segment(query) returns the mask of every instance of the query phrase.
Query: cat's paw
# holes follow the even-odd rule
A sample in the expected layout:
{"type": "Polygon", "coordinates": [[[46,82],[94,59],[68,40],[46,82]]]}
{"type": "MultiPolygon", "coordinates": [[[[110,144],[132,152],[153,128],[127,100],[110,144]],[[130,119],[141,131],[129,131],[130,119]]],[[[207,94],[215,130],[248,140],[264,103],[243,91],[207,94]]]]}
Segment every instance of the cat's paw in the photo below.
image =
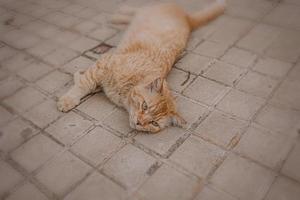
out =
{"type": "Polygon", "coordinates": [[[63,96],[60,98],[59,99],[57,103],[57,106],[58,110],[63,112],[67,112],[76,106],[80,103],[80,100],[75,99],[68,96],[63,96]]]}

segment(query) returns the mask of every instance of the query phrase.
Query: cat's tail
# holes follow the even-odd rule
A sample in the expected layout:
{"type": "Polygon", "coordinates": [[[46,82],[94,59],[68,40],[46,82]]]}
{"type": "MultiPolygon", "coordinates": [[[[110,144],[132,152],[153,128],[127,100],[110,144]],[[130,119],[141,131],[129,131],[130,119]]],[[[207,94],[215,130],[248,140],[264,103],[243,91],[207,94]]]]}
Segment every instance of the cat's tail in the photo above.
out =
{"type": "Polygon", "coordinates": [[[194,29],[202,25],[203,25],[212,20],[223,13],[225,9],[226,5],[226,0],[217,0],[216,2],[212,4],[200,11],[192,14],[188,15],[188,20],[190,25],[192,29],[194,29]]]}

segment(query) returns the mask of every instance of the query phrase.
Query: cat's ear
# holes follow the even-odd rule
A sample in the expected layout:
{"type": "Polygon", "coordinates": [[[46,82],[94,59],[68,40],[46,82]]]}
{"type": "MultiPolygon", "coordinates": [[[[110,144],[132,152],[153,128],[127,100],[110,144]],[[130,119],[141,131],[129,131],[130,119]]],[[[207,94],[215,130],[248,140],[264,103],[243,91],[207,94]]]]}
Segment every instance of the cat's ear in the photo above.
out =
{"type": "Polygon", "coordinates": [[[161,93],[163,88],[163,81],[164,81],[163,79],[159,77],[160,78],[157,78],[146,86],[146,88],[150,90],[151,92],[153,91],[157,91],[155,92],[161,93]]]}
{"type": "Polygon", "coordinates": [[[171,124],[172,126],[176,126],[185,128],[187,124],[187,122],[183,119],[185,118],[183,118],[178,114],[176,113],[172,115],[171,118],[171,124]]]}

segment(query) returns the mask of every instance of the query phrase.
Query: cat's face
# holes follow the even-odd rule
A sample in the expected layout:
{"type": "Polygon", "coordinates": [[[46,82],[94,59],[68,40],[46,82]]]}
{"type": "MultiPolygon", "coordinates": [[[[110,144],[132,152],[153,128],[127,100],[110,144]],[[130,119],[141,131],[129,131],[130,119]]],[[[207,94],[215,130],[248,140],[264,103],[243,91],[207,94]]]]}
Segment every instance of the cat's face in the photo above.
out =
{"type": "Polygon", "coordinates": [[[149,84],[145,85],[138,86],[134,88],[129,97],[129,114],[130,126],[135,129],[142,131],[147,131],[151,132],[156,133],[168,126],[173,125],[182,126],[186,123],[184,119],[179,116],[176,112],[174,103],[172,97],[169,92],[167,88],[166,82],[159,77],[149,84]]]}

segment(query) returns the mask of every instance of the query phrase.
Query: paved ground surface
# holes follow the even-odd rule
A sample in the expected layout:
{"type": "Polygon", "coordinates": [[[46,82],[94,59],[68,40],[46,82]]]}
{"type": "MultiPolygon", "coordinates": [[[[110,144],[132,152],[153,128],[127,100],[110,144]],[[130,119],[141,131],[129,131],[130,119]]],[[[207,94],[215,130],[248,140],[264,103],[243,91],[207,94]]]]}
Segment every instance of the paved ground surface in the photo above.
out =
{"type": "MultiPolygon", "coordinates": [[[[92,51],[94,47],[104,42],[115,47],[123,32],[107,25],[105,19],[122,4],[139,6],[151,1],[130,0],[0,0],[0,130],[0,199],[15,200],[73,199],[100,200],[125,199],[134,200],[238,200],[299,200],[300,194],[300,20],[300,0],[230,0],[226,14],[207,26],[194,32],[183,58],[178,62],[168,78],[178,102],[179,108],[189,123],[189,129],[170,128],[156,135],[138,133],[129,128],[127,113],[111,104],[101,93],[91,96],[73,111],[65,114],[56,111],[55,101],[72,83],[72,74],[78,69],[87,67],[107,49],[104,45],[92,51]]],[[[178,0],[186,9],[195,10],[210,2],[198,0],[178,0]]]]}

